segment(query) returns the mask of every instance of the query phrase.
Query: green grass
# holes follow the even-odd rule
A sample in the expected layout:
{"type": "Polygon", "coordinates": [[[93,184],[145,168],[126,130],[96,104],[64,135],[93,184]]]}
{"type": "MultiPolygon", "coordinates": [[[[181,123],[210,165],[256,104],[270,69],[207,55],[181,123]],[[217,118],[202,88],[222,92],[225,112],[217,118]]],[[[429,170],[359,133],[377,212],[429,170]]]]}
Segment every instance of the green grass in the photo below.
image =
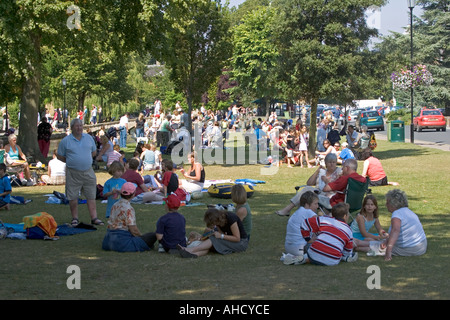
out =
{"type": "MultiPolygon", "coordinates": [[[[320,267],[311,265],[285,266],[279,260],[284,248],[284,240],[287,218],[277,216],[272,213],[286,204],[295,191],[294,186],[304,184],[315,169],[281,167],[276,175],[261,175],[262,165],[206,165],[207,179],[227,179],[250,178],[267,181],[259,185],[249,203],[252,209],[254,226],[250,245],[247,252],[225,256],[213,254],[193,260],[156,252],[138,253],[118,253],[101,251],[101,243],[107,227],[99,227],[97,231],[73,236],[62,237],[57,241],[29,240],[0,240],[0,265],[0,299],[201,299],[225,300],[232,299],[262,299],[285,300],[312,299],[450,299],[449,272],[450,211],[448,205],[450,190],[448,167],[450,153],[439,150],[424,148],[405,143],[379,142],[374,154],[381,159],[390,180],[400,182],[400,188],[408,194],[410,208],[419,215],[428,238],[428,253],[419,257],[395,257],[388,263],[381,257],[368,257],[362,254],[356,263],[342,263],[335,267],[320,267]],[[66,284],[69,275],[66,271],[69,265],[78,265],[81,271],[81,289],[68,290],[66,284]],[[377,265],[381,271],[381,289],[368,290],[366,283],[368,278],[367,267],[377,265]]],[[[52,214],[59,224],[70,222],[69,206],[45,204],[45,195],[56,190],[64,193],[64,187],[44,186],[14,188],[13,193],[34,200],[26,205],[16,205],[9,211],[0,211],[0,218],[7,223],[20,223],[23,216],[42,211],[52,214]]],[[[201,219],[208,203],[230,203],[226,200],[210,198],[206,193],[201,201],[205,206],[183,207],[179,210],[187,219],[187,231],[200,231],[205,227],[201,219]]],[[[165,213],[160,205],[135,205],[138,227],[143,232],[154,231],[157,218],[165,213]]],[[[389,228],[390,216],[384,205],[384,195],[392,186],[372,188],[381,208],[381,223],[384,228],[389,228]]],[[[86,205],[80,205],[80,220],[89,223],[86,205]]],[[[103,218],[107,206],[97,201],[98,216],[103,218]]],[[[109,177],[107,173],[98,171],[98,182],[103,184],[109,177]]],[[[363,167],[360,161],[359,173],[363,167]]]]}

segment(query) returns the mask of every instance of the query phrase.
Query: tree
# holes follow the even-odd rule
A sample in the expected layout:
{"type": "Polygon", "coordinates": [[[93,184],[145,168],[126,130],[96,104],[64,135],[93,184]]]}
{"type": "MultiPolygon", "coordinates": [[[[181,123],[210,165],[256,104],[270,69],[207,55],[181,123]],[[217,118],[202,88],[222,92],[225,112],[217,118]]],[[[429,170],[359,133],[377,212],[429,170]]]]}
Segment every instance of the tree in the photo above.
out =
{"type": "Polygon", "coordinates": [[[233,52],[231,73],[233,78],[238,82],[240,90],[252,95],[256,98],[262,98],[266,104],[266,116],[269,116],[270,101],[277,96],[277,84],[278,60],[279,54],[273,40],[272,26],[275,22],[275,13],[274,8],[270,7],[260,7],[250,12],[242,18],[241,23],[233,28],[233,52]]]}
{"type": "MultiPolygon", "coordinates": [[[[297,90],[298,96],[310,102],[312,115],[316,115],[318,99],[324,97],[333,97],[343,90],[349,90],[349,80],[358,72],[357,67],[360,63],[362,49],[367,47],[370,37],[377,35],[377,30],[368,28],[365,19],[365,12],[370,5],[382,5],[386,1],[376,0],[350,0],[346,1],[312,0],[279,0],[273,3],[279,13],[277,17],[276,35],[280,56],[279,63],[282,69],[283,81],[289,84],[290,88],[297,90]]],[[[313,155],[316,145],[316,117],[311,115],[309,149],[309,153],[313,155]]]]}
{"type": "MultiPolygon", "coordinates": [[[[42,84],[43,50],[55,50],[66,47],[86,53],[86,58],[95,58],[101,56],[106,59],[112,59],[107,55],[112,52],[119,58],[126,53],[135,48],[141,49],[143,44],[158,33],[159,28],[147,29],[162,20],[161,0],[134,0],[122,1],[110,0],[88,1],[76,1],[79,9],[75,14],[81,13],[81,29],[69,29],[67,25],[71,18],[66,13],[68,8],[74,2],[53,0],[44,1],[18,0],[16,1],[1,1],[0,6],[0,43],[1,57],[5,56],[9,69],[21,82],[21,104],[18,141],[25,153],[43,161],[36,142],[37,136],[37,115],[39,108],[42,84]],[[92,52],[97,53],[91,57],[92,52]]],[[[83,73],[81,68],[74,69],[72,74],[80,76],[78,84],[83,80],[83,73]]],[[[111,81],[117,84],[111,76],[111,69],[102,74],[106,77],[103,81],[111,81]]],[[[93,72],[88,77],[99,78],[99,73],[93,72]]],[[[97,86],[93,90],[103,90],[97,86]]],[[[95,71],[92,65],[89,71],[95,71]]],[[[77,95],[83,95],[83,89],[77,95]]],[[[1,69],[6,69],[3,62],[1,69]]]]}
{"type": "MultiPolygon", "coordinates": [[[[178,90],[184,93],[188,107],[188,115],[192,112],[193,104],[200,102],[202,96],[221,73],[223,67],[231,53],[231,47],[229,39],[229,20],[226,7],[222,7],[218,1],[204,0],[179,0],[166,7],[168,16],[177,18],[166,23],[167,30],[165,40],[159,45],[165,49],[155,54],[169,67],[171,79],[178,90]]],[[[187,128],[191,128],[190,122],[187,128]]]]}
{"type": "Polygon", "coordinates": [[[423,0],[418,2],[423,6],[424,11],[422,17],[415,25],[414,34],[415,50],[414,56],[415,64],[420,63],[426,64],[433,76],[434,81],[431,86],[423,87],[418,87],[415,92],[423,97],[423,101],[428,104],[433,104],[439,107],[450,109],[450,59],[449,55],[450,45],[450,6],[448,1],[438,0],[423,0]]]}

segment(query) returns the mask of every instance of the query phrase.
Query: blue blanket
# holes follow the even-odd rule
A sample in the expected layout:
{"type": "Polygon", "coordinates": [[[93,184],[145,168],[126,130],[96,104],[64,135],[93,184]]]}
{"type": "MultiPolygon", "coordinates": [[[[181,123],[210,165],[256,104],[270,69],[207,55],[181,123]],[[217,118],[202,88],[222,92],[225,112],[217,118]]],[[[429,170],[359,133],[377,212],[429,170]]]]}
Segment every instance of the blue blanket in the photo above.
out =
{"type": "MultiPolygon", "coordinates": [[[[65,236],[78,234],[87,232],[91,231],[95,231],[95,230],[80,228],[74,228],[68,225],[64,224],[65,225],[58,225],[57,227],[56,236],[65,236]]],[[[23,223],[19,224],[16,224],[4,223],[5,227],[14,229],[15,234],[16,233],[26,233],[26,229],[24,229],[24,225],[23,223]]]]}

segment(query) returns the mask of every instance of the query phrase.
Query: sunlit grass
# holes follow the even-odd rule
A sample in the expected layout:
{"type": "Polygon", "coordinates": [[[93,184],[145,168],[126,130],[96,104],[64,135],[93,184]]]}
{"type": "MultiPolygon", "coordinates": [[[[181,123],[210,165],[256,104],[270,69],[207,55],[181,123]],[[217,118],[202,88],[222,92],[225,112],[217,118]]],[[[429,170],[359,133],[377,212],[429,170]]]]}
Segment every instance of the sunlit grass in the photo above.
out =
{"type": "MultiPolygon", "coordinates": [[[[450,210],[448,204],[450,186],[448,182],[450,153],[433,149],[423,148],[409,144],[379,141],[374,154],[381,159],[390,181],[400,182],[399,187],[407,193],[410,207],[420,218],[428,238],[428,253],[420,257],[394,257],[391,262],[385,262],[383,258],[362,256],[353,264],[343,263],[335,267],[299,266],[284,266],[279,260],[284,247],[284,240],[287,218],[277,216],[272,213],[286,204],[295,191],[294,186],[304,184],[315,169],[280,167],[275,175],[261,175],[262,165],[206,165],[207,179],[230,179],[251,178],[267,182],[256,186],[254,195],[249,201],[254,217],[254,225],[250,246],[246,252],[227,256],[213,254],[193,260],[155,252],[145,253],[118,253],[101,251],[101,243],[106,227],[99,227],[97,231],[73,236],[62,237],[57,241],[29,240],[0,240],[2,256],[0,263],[0,277],[2,281],[0,298],[7,299],[273,299],[438,299],[450,299],[448,277],[450,228],[450,210]],[[66,285],[68,265],[78,265],[81,270],[81,290],[69,290],[66,285]],[[372,265],[380,266],[381,273],[381,289],[368,290],[366,283],[368,277],[367,268],[372,265]]],[[[70,222],[69,206],[45,204],[46,195],[56,190],[64,193],[64,187],[45,186],[13,188],[13,193],[34,200],[26,205],[15,206],[9,211],[0,211],[0,218],[7,223],[20,223],[23,216],[42,211],[52,214],[59,224],[70,222]]],[[[187,231],[200,231],[204,228],[203,215],[207,204],[231,202],[229,200],[215,199],[204,193],[200,206],[180,208],[187,220],[187,231]]],[[[165,212],[160,205],[135,205],[138,227],[143,232],[155,231],[157,219],[165,212]]],[[[371,188],[380,206],[382,226],[387,229],[390,223],[390,215],[384,206],[384,194],[394,186],[371,188]]],[[[86,206],[80,205],[80,221],[89,222],[86,206]]],[[[105,172],[98,171],[98,183],[103,184],[110,176],[105,172]]],[[[98,216],[103,218],[107,206],[97,201],[98,216]]],[[[360,161],[358,172],[363,169],[360,161]]]]}

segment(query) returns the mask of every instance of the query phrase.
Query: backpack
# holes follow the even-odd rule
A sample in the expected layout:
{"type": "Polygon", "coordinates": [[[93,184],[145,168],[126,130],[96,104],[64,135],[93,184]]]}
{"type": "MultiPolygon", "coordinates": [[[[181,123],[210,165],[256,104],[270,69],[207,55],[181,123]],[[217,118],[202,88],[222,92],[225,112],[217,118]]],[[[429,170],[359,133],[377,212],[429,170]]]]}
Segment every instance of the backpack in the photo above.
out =
{"type": "Polygon", "coordinates": [[[109,138],[115,137],[113,138],[117,137],[117,129],[115,127],[111,127],[107,130],[106,135],[109,138]]]}

